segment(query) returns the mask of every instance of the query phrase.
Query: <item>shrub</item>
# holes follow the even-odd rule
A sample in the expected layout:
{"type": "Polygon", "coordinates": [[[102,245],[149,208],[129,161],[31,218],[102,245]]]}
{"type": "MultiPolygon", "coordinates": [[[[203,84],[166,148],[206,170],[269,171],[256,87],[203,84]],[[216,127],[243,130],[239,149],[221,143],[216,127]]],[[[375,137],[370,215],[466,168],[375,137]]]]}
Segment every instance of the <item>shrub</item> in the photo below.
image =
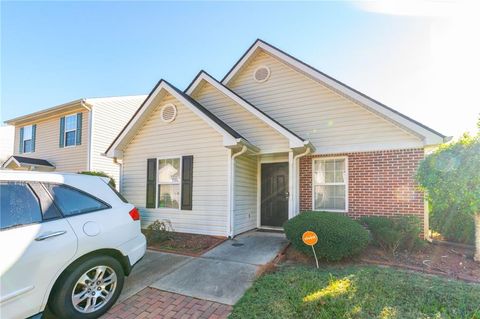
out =
{"type": "Polygon", "coordinates": [[[420,223],[417,218],[412,216],[392,218],[373,216],[369,216],[360,218],[361,223],[368,227],[376,244],[381,247],[386,251],[395,255],[399,248],[410,250],[421,245],[421,241],[419,237],[421,232],[420,223]]]}
{"type": "Polygon", "coordinates": [[[452,208],[440,210],[441,209],[433,209],[430,216],[430,225],[431,229],[441,234],[446,240],[460,243],[473,244],[475,235],[474,219],[471,214],[465,213],[463,209],[457,209],[453,207],[452,208]]]}
{"type": "Polygon", "coordinates": [[[114,188],[116,188],[116,184],[114,179],[112,177],[105,173],[100,171],[81,171],[83,172],[79,172],[79,174],[95,176],[104,177],[110,178],[109,185],[113,187],[114,188]]]}
{"type": "Polygon", "coordinates": [[[315,250],[318,258],[330,261],[338,261],[344,258],[350,257],[358,254],[364,250],[368,244],[369,240],[368,232],[359,224],[350,218],[342,214],[326,212],[313,211],[302,213],[287,221],[284,225],[285,234],[295,248],[304,253],[313,256],[312,248],[303,243],[302,238],[302,234],[306,231],[310,230],[316,233],[318,237],[318,242],[315,246],[315,250]]]}
{"type": "Polygon", "coordinates": [[[165,221],[156,220],[148,226],[147,227],[145,231],[145,234],[149,242],[162,242],[172,238],[173,236],[172,231],[173,233],[173,229],[171,225],[170,221],[164,220],[165,221]]]}

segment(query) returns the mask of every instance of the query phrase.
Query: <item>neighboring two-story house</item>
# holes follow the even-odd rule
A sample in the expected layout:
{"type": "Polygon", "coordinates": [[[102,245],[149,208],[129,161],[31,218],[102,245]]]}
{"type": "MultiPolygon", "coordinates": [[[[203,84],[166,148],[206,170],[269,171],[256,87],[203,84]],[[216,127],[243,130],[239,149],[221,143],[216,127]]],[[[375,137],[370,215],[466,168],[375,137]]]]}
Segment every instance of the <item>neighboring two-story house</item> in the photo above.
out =
{"type": "Polygon", "coordinates": [[[7,124],[15,126],[14,143],[14,154],[1,167],[11,169],[69,172],[92,171],[101,171],[111,175],[118,183],[120,166],[102,154],[125,125],[147,96],[140,95],[138,96],[130,96],[80,99],[6,121],[7,124]]]}
{"type": "Polygon", "coordinates": [[[13,126],[7,125],[3,126],[0,126],[0,165],[4,163],[13,153],[13,149],[14,133],[15,130],[13,126]]]}

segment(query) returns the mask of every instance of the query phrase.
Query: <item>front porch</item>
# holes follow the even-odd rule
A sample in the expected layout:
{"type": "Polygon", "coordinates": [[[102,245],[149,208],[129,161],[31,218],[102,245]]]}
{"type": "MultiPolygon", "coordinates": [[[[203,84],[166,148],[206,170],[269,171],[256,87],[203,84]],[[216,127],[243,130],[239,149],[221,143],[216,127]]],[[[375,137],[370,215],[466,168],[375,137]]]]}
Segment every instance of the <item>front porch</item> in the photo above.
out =
{"type": "Polygon", "coordinates": [[[282,230],[282,224],[299,213],[299,159],[311,151],[308,147],[286,151],[263,153],[245,153],[235,159],[234,168],[232,222],[232,235],[235,236],[251,229],[282,230]]]}

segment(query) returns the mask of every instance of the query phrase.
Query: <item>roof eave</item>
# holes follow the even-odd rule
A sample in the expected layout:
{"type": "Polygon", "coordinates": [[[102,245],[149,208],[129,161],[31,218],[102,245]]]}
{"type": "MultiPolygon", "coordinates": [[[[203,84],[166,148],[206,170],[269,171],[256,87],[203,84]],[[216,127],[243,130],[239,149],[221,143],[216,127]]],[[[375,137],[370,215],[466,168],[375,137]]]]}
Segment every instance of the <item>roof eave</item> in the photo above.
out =
{"type": "Polygon", "coordinates": [[[189,95],[192,95],[198,88],[202,81],[205,81],[217,89],[231,99],[250,113],[258,118],[287,139],[288,139],[290,148],[294,148],[303,147],[304,144],[309,142],[296,135],[276,121],[228,88],[218,81],[205,71],[201,70],[187,88],[184,92],[189,95]]]}
{"type": "Polygon", "coordinates": [[[446,136],[383,104],[324,73],[268,43],[258,38],[228,72],[222,80],[222,84],[227,85],[239,71],[243,66],[258,50],[262,50],[280,59],[289,64],[294,68],[329,87],[333,90],[343,94],[349,97],[376,114],[384,116],[388,120],[395,123],[402,128],[422,139],[425,145],[432,145],[439,144],[439,141],[443,141],[446,136]]]}
{"type": "Polygon", "coordinates": [[[213,128],[223,135],[223,145],[225,146],[236,145],[236,139],[243,139],[240,135],[228,127],[225,128],[220,125],[216,119],[210,117],[201,110],[199,105],[194,104],[190,97],[185,94],[166,81],[162,79],[157,84],[130,120],[110,145],[105,152],[105,156],[112,158],[123,158],[123,149],[130,137],[131,131],[136,129],[137,121],[141,119],[150,106],[156,96],[163,90],[171,94],[198,116],[208,123],[213,128]],[[227,129],[230,129],[233,133],[228,132],[227,129]]]}
{"type": "Polygon", "coordinates": [[[17,125],[23,123],[30,122],[40,118],[49,117],[57,113],[80,107],[87,108],[85,109],[89,110],[89,106],[85,99],[79,99],[72,101],[59,105],[39,111],[11,119],[5,121],[6,124],[13,125],[17,125]]]}

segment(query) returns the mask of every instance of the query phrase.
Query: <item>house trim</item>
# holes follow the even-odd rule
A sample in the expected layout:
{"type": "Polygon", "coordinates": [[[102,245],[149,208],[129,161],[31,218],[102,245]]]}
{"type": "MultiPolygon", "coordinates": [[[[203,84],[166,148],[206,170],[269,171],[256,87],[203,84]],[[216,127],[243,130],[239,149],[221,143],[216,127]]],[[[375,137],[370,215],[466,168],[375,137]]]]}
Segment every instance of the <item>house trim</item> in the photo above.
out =
{"type": "Polygon", "coordinates": [[[155,208],[153,209],[160,211],[176,211],[180,212],[182,209],[181,210],[182,188],[182,159],[184,155],[173,155],[169,156],[166,156],[156,157],[156,167],[157,169],[155,173],[156,175],[155,196],[156,194],[155,203],[155,208]],[[158,177],[159,172],[158,165],[159,167],[159,162],[160,160],[164,160],[167,159],[179,159],[179,170],[180,182],[178,183],[163,183],[159,185],[179,185],[179,204],[178,202],[179,207],[177,208],[163,207],[158,207],[158,197],[159,175],[158,177]]]}
{"type": "Polygon", "coordinates": [[[326,86],[338,93],[356,102],[368,110],[401,127],[411,133],[421,138],[424,145],[436,145],[448,141],[449,138],[434,130],[389,107],[360,92],[320,71],[262,40],[257,39],[223,78],[221,83],[227,86],[234,77],[258,50],[262,50],[288,64],[295,69],[326,86]]]}
{"type": "Polygon", "coordinates": [[[291,189],[293,189],[294,185],[292,185],[292,171],[291,158],[290,154],[293,152],[288,152],[288,159],[282,158],[274,159],[264,158],[260,157],[257,161],[257,228],[262,229],[270,229],[275,230],[282,229],[277,227],[267,226],[262,226],[261,221],[261,187],[262,179],[261,181],[262,164],[281,163],[287,163],[289,170],[289,188],[288,186],[289,191],[288,210],[288,219],[293,218],[293,203],[292,199],[293,193],[292,195],[291,189]]]}
{"type": "Polygon", "coordinates": [[[88,120],[89,121],[88,126],[88,134],[89,136],[88,141],[89,143],[87,149],[87,171],[91,171],[92,155],[93,149],[92,142],[93,140],[91,135],[93,130],[93,128],[92,130],[94,118],[93,111],[92,109],[89,113],[88,120]]]}
{"type": "Polygon", "coordinates": [[[51,170],[55,169],[55,166],[48,161],[42,159],[32,158],[16,155],[12,155],[0,166],[4,168],[5,168],[9,166],[12,162],[16,164],[19,167],[23,167],[32,170],[36,167],[42,167],[51,170]]]}
{"type": "Polygon", "coordinates": [[[223,136],[223,143],[225,147],[234,147],[240,144],[248,145],[254,148],[250,143],[239,134],[193,99],[179,90],[169,83],[162,79],[157,84],[146,99],[138,109],[133,116],[114,140],[105,152],[107,156],[112,158],[123,157],[122,147],[126,144],[136,131],[141,122],[146,121],[146,115],[151,108],[154,107],[153,103],[156,97],[163,91],[169,93],[179,101],[186,107],[202,119],[214,129],[223,136]]]}
{"type": "Polygon", "coordinates": [[[258,118],[289,140],[289,146],[292,148],[299,148],[309,144],[309,141],[305,140],[294,133],[276,121],[264,112],[253,105],[219,82],[205,71],[201,70],[190,84],[185,91],[185,93],[191,96],[198,88],[200,84],[204,81],[208,83],[239,105],[246,110],[258,118]]]}
{"type": "Polygon", "coordinates": [[[312,157],[311,162],[311,175],[312,181],[311,183],[312,199],[311,207],[312,211],[315,211],[315,197],[314,188],[315,184],[314,179],[314,162],[320,160],[345,159],[346,182],[345,185],[345,209],[343,210],[321,209],[321,211],[329,212],[342,213],[348,213],[349,209],[349,199],[348,195],[349,183],[349,173],[348,160],[348,156],[328,156],[326,157],[312,157]]]}
{"type": "Polygon", "coordinates": [[[36,112],[32,113],[5,121],[6,124],[17,126],[26,125],[28,123],[40,120],[44,120],[48,118],[58,116],[58,112],[73,112],[80,108],[84,108],[90,111],[90,109],[86,103],[85,104],[86,99],[78,99],[73,101],[56,106],[36,112]]]}

